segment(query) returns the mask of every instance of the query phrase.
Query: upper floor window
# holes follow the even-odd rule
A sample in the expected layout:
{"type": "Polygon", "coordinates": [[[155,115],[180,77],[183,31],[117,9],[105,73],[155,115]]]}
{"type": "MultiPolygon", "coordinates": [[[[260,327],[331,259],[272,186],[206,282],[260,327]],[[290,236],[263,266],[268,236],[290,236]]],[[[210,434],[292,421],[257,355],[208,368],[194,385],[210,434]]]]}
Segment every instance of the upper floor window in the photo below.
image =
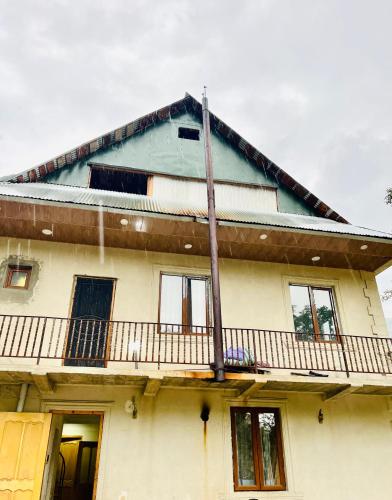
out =
{"type": "Polygon", "coordinates": [[[301,337],[305,340],[314,339],[320,341],[337,341],[339,332],[332,288],[328,288],[302,285],[295,285],[291,284],[290,289],[294,325],[295,331],[302,334],[301,337]]]}
{"type": "Polygon", "coordinates": [[[169,274],[161,274],[159,319],[160,327],[160,331],[166,333],[207,333],[207,329],[210,323],[209,292],[209,281],[208,277],[202,276],[189,276],[169,274]]]}
{"type": "Polygon", "coordinates": [[[286,490],[285,480],[283,450],[279,410],[275,408],[247,408],[232,408],[231,413],[234,487],[235,491],[286,490]]]}
{"type": "Polygon", "coordinates": [[[95,189],[145,195],[149,194],[151,180],[151,176],[144,173],[136,172],[125,170],[96,167],[91,167],[89,187],[95,189]]]}
{"type": "Polygon", "coordinates": [[[4,285],[5,288],[26,289],[28,288],[32,269],[30,266],[9,265],[7,270],[7,274],[6,279],[4,285]]]}
{"type": "Polygon", "coordinates": [[[178,130],[178,136],[179,138],[197,141],[201,140],[200,139],[200,132],[198,129],[183,127],[179,127],[178,130]]]}

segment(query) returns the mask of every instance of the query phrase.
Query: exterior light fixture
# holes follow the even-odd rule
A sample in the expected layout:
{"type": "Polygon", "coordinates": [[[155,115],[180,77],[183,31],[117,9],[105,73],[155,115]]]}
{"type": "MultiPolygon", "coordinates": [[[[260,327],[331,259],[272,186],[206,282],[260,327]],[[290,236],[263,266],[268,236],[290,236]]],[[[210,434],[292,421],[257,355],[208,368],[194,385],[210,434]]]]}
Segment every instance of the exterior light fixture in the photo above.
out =
{"type": "Polygon", "coordinates": [[[46,229],[42,229],[42,233],[45,235],[49,236],[53,234],[53,231],[50,229],[44,228],[46,229]]]}
{"type": "Polygon", "coordinates": [[[186,243],[184,246],[185,249],[191,249],[193,245],[189,243],[186,243]]]}
{"type": "Polygon", "coordinates": [[[362,250],[366,250],[368,247],[368,245],[366,244],[364,244],[360,246],[361,251],[362,250]]]}
{"type": "Polygon", "coordinates": [[[318,421],[321,425],[324,421],[324,415],[322,409],[320,409],[318,415],[318,421]]]}
{"type": "Polygon", "coordinates": [[[120,220],[120,224],[123,226],[127,226],[129,223],[130,222],[126,219],[124,218],[120,220]]]}
{"type": "Polygon", "coordinates": [[[259,237],[259,239],[264,240],[268,238],[268,235],[266,234],[261,234],[259,237]]]}
{"type": "Polygon", "coordinates": [[[320,256],[315,256],[310,259],[314,262],[316,262],[320,260],[320,256]]]}

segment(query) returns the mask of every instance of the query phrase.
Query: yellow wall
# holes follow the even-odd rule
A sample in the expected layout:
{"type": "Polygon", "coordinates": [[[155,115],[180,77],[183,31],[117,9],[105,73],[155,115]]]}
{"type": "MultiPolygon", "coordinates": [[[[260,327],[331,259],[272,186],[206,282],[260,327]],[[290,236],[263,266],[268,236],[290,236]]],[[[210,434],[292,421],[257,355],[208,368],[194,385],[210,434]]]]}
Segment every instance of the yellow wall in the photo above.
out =
{"type": "MultiPolygon", "coordinates": [[[[38,264],[38,277],[31,293],[17,290],[3,291],[1,298],[1,312],[6,314],[47,315],[65,317],[69,314],[74,275],[85,275],[117,278],[113,315],[115,320],[156,322],[158,318],[159,273],[163,270],[179,272],[209,273],[209,259],[201,257],[106,248],[101,260],[98,247],[0,238],[0,262],[4,262],[9,256],[17,256],[26,261],[33,261],[38,264]]],[[[235,327],[286,330],[293,331],[288,282],[300,282],[334,286],[339,317],[343,333],[355,335],[387,335],[385,322],[373,273],[327,268],[323,269],[316,266],[298,266],[224,259],[220,262],[223,322],[225,327],[235,327]]]]}
{"type": "MultiPolygon", "coordinates": [[[[319,395],[271,393],[264,399],[249,401],[247,405],[280,407],[282,417],[283,439],[288,492],[263,494],[255,492],[233,493],[229,407],[243,404],[229,392],[217,391],[162,389],[155,398],[142,397],[139,391],[128,387],[81,387],[59,386],[44,409],[61,409],[65,401],[74,401],[73,410],[84,403],[75,402],[90,400],[90,408],[105,411],[97,500],[213,500],[258,499],[277,500],[390,500],[390,472],[392,468],[391,442],[391,428],[392,406],[388,397],[350,395],[334,401],[323,401],[319,395]],[[124,403],[135,394],[139,414],[135,420],[124,411],[124,403]],[[204,433],[204,425],[200,418],[200,412],[204,402],[210,406],[210,417],[204,433]],[[318,424],[318,413],[322,408],[325,422],[318,424]]],[[[42,409],[36,391],[31,389],[25,411],[38,411],[42,409]]]]}

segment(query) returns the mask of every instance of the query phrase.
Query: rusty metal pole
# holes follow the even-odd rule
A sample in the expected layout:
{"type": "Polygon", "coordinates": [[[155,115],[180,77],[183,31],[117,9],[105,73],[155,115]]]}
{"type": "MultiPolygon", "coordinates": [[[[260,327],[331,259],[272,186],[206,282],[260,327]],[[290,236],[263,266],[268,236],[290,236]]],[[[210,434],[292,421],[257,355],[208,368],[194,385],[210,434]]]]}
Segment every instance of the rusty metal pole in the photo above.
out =
{"type": "Polygon", "coordinates": [[[206,95],[206,91],[204,91],[202,102],[203,126],[204,136],[205,158],[208,205],[209,235],[212,285],[213,308],[214,326],[213,334],[214,348],[215,372],[215,380],[220,382],[225,380],[224,371],[223,338],[222,335],[222,320],[218,256],[217,229],[215,206],[215,197],[213,177],[212,152],[211,147],[210,119],[208,107],[208,101],[206,95]]]}

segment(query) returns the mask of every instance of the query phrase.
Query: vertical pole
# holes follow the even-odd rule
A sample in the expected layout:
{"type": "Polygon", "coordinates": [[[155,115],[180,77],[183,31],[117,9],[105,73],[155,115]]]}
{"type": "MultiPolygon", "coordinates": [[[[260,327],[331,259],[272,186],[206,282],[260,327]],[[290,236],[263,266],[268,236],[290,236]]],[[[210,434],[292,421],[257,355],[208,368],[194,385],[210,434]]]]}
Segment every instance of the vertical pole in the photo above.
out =
{"type": "Polygon", "coordinates": [[[224,380],[224,358],[223,353],[222,322],[220,288],[218,257],[217,226],[215,208],[215,198],[213,176],[210,125],[210,119],[208,107],[208,101],[206,95],[206,91],[204,91],[202,102],[203,126],[204,136],[205,158],[207,187],[208,205],[209,235],[212,285],[214,327],[213,332],[215,367],[215,379],[220,382],[224,380]]]}

